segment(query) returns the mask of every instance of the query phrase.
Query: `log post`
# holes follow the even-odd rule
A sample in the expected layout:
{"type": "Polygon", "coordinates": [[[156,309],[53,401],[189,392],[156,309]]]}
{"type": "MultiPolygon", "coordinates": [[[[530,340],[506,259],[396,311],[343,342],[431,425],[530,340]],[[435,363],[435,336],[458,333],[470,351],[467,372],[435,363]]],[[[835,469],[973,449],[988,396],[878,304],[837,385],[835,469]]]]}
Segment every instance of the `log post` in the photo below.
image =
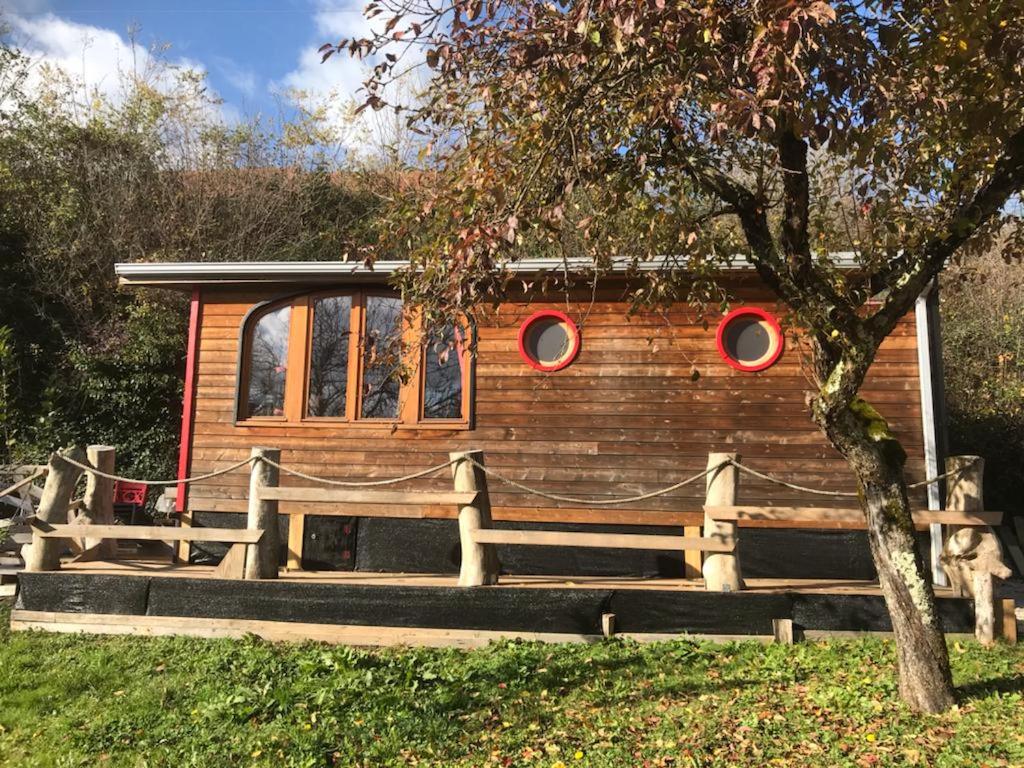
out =
{"type": "Polygon", "coordinates": [[[1008,644],[1017,644],[1016,604],[1014,598],[1004,598],[999,601],[1001,605],[1000,620],[1000,635],[1008,644]]]}
{"type": "MultiPolygon", "coordinates": [[[[706,506],[735,506],[737,497],[738,469],[730,464],[720,466],[723,462],[731,460],[738,461],[738,453],[709,453],[707,469],[711,470],[707,476],[706,506]]],[[[705,581],[705,588],[709,591],[739,591],[743,585],[737,550],[731,553],[705,553],[702,571],[705,581]]],[[[713,520],[705,511],[704,520],[704,538],[719,542],[736,542],[737,523],[713,520]]]]}
{"type": "Polygon", "coordinates": [[[991,645],[995,642],[996,632],[996,605],[994,585],[994,576],[988,572],[978,572],[973,575],[974,604],[975,610],[975,632],[976,638],[982,645],[991,645]]]}
{"type": "MultiPolygon", "coordinates": [[[[86,489],[84,499],[84,507],[78,521],[86,525],[92,524],[107,525],[114,524],[114,481],[91,473],[86,473],[86,489]]],[[[111,475],[115,467],[115,448],[110,446],[92,445],[87,448],[88,461],[94,468],[111,475]]],[[[85,536],[84,549],[88,551],[95,548],[94,554],[97,559],[113,559],[116,554],[116,540],[92,538],[85,536]]]]}
{"type": "MultiPolygon", "coordinates": [[[[267,487],[276,487],[279,482],[279,472],[277,468],[263,461],[257,460],[250,465],[250,478],[247,523],[248,529],[261,529],[265,532],[259,542],[248,546],[245,562],[244,578],[252,580],[278,578],[279,557],[278,502],[274,500],[263,500],[260,495],[260,489],[267,487]]],[[[252,447],[251,457],[258,459],[266,458],[280,464],[281,449],[262,447],[252,447]]]]}
{"type": "Polygon", "coordinates": [[[970,512],[984,511],[983,490],[984,460],[981,456],[949,456],[945,463],[945,471],[952,474],[946,480],[946,509],[970,512]]]}
{"type": "MultiPolygon", "coordinates": [[[[952,473],[946,480],[946,509],[967,512],[975,512],[984,511],[983,486],[984,458],[977,456],[949,456],[945,462],[945,472],[952,473]]],[[[955,592],[961,596],[966,594],[967,585],[953,577],[950,581],[955,592]]],[[[947,526],[944,538],[944,546],[955,533],[960,530],[961,526],[947,526]]]]}
{"type": "Polygon", "coordinates": [[[478,543],[473,540],[473,533],[478,530],[491,528],[492,524],[486,474],[466,459],[471,458],[482,465],[484,461],[483,451],[450,452],[455,491],[464,492],[477,492],[475,502],[461,507],[459,514],[459,528],[461,548],[461,563],[458,585],[466,587],[498,584],[499,568],[495,545],[478,543]]]}
{"type": "Polygon", "coordinates": [[[615,636],[616,632],[615,626],[616,618],[616,614],[612,613],[603,613],[601,618],[602,628],[602,635],[609,638],[615,636]]]}
{"type": "MultiPolygon", "coordinates": [[[[45,484],[36,515],[37,519],[45,523],[58,524],[66,524],[68,519],[68,509],[76,485],[82,470],[68,463],[58,454],[54,453],[50,456],[45,484]]],[[[60,565],[60,556],[65,540],[57,538],[42,538],[36,535],[32,543],[22,550],[26,571],[49,571],[58,570],[60,565]]],[[[68,450],[69,458],[82,463],[86,461],[86,454],[79,446],[68,450]]]]}
{"type": "Polygon", "coordinates": [[[794,629],[793,620],[789,618],[772,619],[773,635],[775,644],[793,645],[796,640],[796,634],[794,629]]]}

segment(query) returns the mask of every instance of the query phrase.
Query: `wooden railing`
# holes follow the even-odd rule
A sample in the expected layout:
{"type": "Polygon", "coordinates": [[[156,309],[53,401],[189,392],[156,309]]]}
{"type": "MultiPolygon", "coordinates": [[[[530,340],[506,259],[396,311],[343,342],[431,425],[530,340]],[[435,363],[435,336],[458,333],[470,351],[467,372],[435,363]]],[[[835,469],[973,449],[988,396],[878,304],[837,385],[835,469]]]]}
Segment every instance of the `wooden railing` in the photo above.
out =
{"type": "MultiPolygon", "coordinates": [[[[61,542],[79,539],[79,559],[112,557],[116,540],[217,541],[233,544],[218,575],[254,579],[277,578],[279,568],[278,518],[280,501],[289,503],[288,568],[300,568],[305,515],[311,505],[330,505],[323,513],[362,517],[424,518],[457,516],[462,557],[458,585],[468,587],[498,584],[500,574],[495,546],[546,546],[633,549],[700,553],[705,590],[740,591],[743,587],[739,528],[748,525],[801,528],[864,528],[864,514],[859,508],[754,506],[738,504],[739,469],[812,494],[816,491],[771,478],[743,466],[735,453],[710,453],[706,471],[661,490],[619,500],[626,504],[670,492],[698,479],[705,482],[704,524],[700,534],[663,535],[494,528],[487,477],[560,502],[584,502],[531,488],[488,468],[480,451],[453,452],[448,463],[392,480],[340,481],[305,475],[281,465],[278,448],[253,448],[251,458],[214,475],[250,466],[247,530],[113,526],[113,448],[92,445],[87,454],[54,455],[46,469],[46,481],[40,495],[31,548],[25,556],[27,570],[57,570],[60,566],[61,542]],[[452,491],[404,491],[388,487],[451,467],[452,491]],[[279,486],[282,471],[316,483],[345,487],[279,486]],[[83,471],[87,473],[85,497],[72,501],[73,491],[83,471]],[[80,512],[75,525],[66,524],[70,508],[80,512]]],[[[1000,621],[992,582],[1008,574],[999,556],[1000,548],[990,527],[1001,523],[1002,513],[984,509],[981,500],[981,461],[952,457],[946,510],[917,510],[912,514],[916,527],[945,526],[953,542],[960,530],[975,529],[971,542],[981,541],[995,556],[978,558],[966,553],[943,560],[948,569],[968,569],[968,576],[953,581],[962,593],[974,594],[978,638],[990,642],[1000,621]]],[[[24,479],[13,490],[20,490],[32,484],[24,479]]],[[[831,496],[852,494],[820,491],[831,496]]]]}

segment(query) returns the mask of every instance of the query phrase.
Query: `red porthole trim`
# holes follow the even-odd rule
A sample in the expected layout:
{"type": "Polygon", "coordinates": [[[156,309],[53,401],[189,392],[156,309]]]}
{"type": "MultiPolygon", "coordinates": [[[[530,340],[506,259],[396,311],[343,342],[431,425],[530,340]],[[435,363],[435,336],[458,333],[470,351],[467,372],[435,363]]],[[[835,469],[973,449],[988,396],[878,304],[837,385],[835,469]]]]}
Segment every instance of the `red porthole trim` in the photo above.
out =
{"type": "Polygon", "coordinates": [[[573,362],[579,351],[581,344],[580,334],[576,325],[568,315],[558,310],[541,310],[536,312],[521,324],[518,334],[518,352],[525,363],[534,369],[543,372],[555,372],[563,369],[573,362]],[[571,344],[567,353],[562,359],[550,364],[545,364],[531,357],[526,350],[526,337],[530,329],[536,322],[549,318],[556,319],[565,325],[571,339],[571,344]]]}
{"type": "Polygon", "coordinates": [[[784,345],[784,338],[779,324],[775,317],[764,310],[754,307],[742,307],[731,311],[725,316],[718,326],[716,336],[716,343],[720,356],[731,367],[742,372],[758,372],[766,369],[775,363],[782,354],[784,345]],[[755,317],[768,325],[774,346],[770,353],[764,359],[752,364],[745,364],[731,357],[728,353],[725,346],[724,335],[729,325],[733,322],[744,317],[755,317]]]}

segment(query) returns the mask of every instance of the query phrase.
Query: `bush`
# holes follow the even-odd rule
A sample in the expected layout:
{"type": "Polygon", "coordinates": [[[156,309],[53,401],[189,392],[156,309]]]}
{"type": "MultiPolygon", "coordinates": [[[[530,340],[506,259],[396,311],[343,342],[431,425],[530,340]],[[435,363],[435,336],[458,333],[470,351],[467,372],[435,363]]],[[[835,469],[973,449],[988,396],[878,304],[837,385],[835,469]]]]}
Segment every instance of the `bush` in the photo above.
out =
{"type": "Polygon", "coordinates": [[[953,454],[977,454],[985,457],[985,502],[989,508],[1024,514],[1024,342],[1024,265],[1019,261],[1005,261],[995,253],[968,267],[952,267],[945,276],[942,297],[944,364],[949,421],[950,448],[953,454]]]}
{"type": "Polygon", "coordinates": [[[266,125],[258,119],[227,125],[209,94],[203,74],[166,66],[155,52],[147,72],[125,74],[117,100],[87,91],[57,70],[42,69],[30,89],[28,59],[0,40],[0,223],[0,463],[42,462],[51,451],[73,443],[109,443],[119,449],[118,469],[139,476],[173,476],[177,446],[187,315],[182,296],[118,290],[113,265],[120,261],[338,259],[364,242],[385,181],[342,172],[322,143],[333,138],[323,110],[298,110],[281,124],[266,125]]]}

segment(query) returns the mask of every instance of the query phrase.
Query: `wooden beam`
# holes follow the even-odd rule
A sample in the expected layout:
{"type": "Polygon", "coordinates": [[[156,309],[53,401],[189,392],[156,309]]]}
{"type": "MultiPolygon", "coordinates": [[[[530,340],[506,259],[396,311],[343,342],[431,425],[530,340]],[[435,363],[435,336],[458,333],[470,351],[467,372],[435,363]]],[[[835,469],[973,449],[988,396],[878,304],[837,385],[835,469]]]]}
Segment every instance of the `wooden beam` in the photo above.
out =
{"type": "Polygon", "coordinates": [[[471,504],[477,499],[477,492],[388,491],[382,490],[297,487],[266,487],[259,490],[260,499],[270,501],[290,501],[323,503],[421,505],[442,505],[461,506],[471,504]]]}
{"type": "MultiPolygon", "coordinates": [[[[744,506],[705,506],[705,512],[714,520],[756,521],[787,521],[795,523],[812,524],[818,522],[825,523],[864,524],[864,512],[858,508],[744,506]]],[[[999,524],[1003,516],[1001,511],[964,512],[952,510],[915,510],[913,516],[915,525],[924,526],[934,523],[965,526],[987,526],[999,524]]],[[[803,525],[799,527],[813,527],[813,525],[803,525]]]]}
{"type": "MultiPolygon", "coordinates": [[[[684,550],[684,577],[694,579],[701,578],[703,558],[701,550],[684,550]]],[[[697,538],[702,536],[701,526],[684,526],[683,531],[685,537],[697,538]]]]}
{"type": "MultiPolygon", "coordinates": [[[[603,639],[601,635],[494,630],[448,629],[409,627],[316,624],[262,620],[46,612],[15,609],[11,615],[11,629],[15,631],[36,630],[64,633],[153,636],[181,635],[208,638],[241,638],[251,634],[273,642],[293,642],[310,641],[365,646],[414,646],[479,648],[501,639],[514,639],[558,643],[577,642],[596,643],[603,639]]],[[[771,641],[770,637],[758,635],[667,633],[622,633],[618,636],[641,642],[662,642],[681,638],[724,643],[742,641],[771,641]]],[[[824,637],[849,635],[841,632],[821,632],[815,634],[824,637]]],[[[885,636],[889,633],[871,633],[885,636]]]]}
{"type": "Polygon", "coordinates": [[[913,518],[916,525],[928,525],[934,523],[949,525],[972,526],[991,526],[1000,524],[1004,516],[1003,511],[984,510],[964,512],[953,510],[922,510],[913,512],[913,518]]]}
{"type": "MultiPolygon", "coordinates": [[[[634,509],[611,509],[603,507],[492,507],[492,520],[497,521],[546,523],[547,522],[597,524],[667,526],[700,526],[704,515],[703,511],[642,510],[634,509]]],[[[243,498],[207,498],[196,498],[187,504],[190,512],[246,512],[247,500],[243,498]]],[[[334,507],[308,502],[286,502],[279,507],[279,513],[288,515],[307,514],[352,516],[352,510],[341,505],[334,507]]],[[[423,512],[416,517],[443,519],[457,519],[458,509],[450,506],[420,505],[423,512]]],[[[775,527],[770,523],[746,524],[750,527],[775,527]]],[[[385,504],[363,505],[386,511],[385,504]]],[[[399,508],[391,517],[406,517],[399,508]]],[[[361,510],[358,516],[371,516],[361,510]]]]}
{"type": "Polygon", "coordinates": [[[305,514],[297,514],[289,516],[287,552],[287,568],[290,570],[301,570],[302,564],[301,565],[304,542],[305,518],[305,514]]]}
{"type": "Polygon", "coordinates": [[[246,553],[247,545],[243,543],[233,543],[212,574],[213,578],[217,578],[239,580],[243,579],[246,560],[246,553]]]}
{"type": "Polygon", "coordinates": [[[792,619],[786,618],[781,619],[772,619],[774,642],[780,644],[793,645],[795,641],[793,622],[792,619]]]}
{"type": "Polygon", "coordinates": [[[393,504],[368,504],[350,505],[336,502],[320,504],[313,502],[286,502],[279,506],[279,514],[291,517],[308,515],[377,518],[408,519],[442,519],[455,520],[458,516],[458,508],[451,506],[408,504],[399,505],[393,504]]]}
{"type": "Polygon", "coordinates": [[[981,573],[975,572],[973,578],[975,617],[975,637],[983,645],[992,645],[995,641],[997,618],[996,600],[994,593],[994,576],[990,573],[981,573]]]}
{"type": "Polygon", "coordinates": [[[0,491],[0,497],[10,495],[17,491],[21,490],[24,486],[32,484],[36,480],[46,475],[46,468],[39,470],[8,487],[0,491]]]}
{"type": "Polygon", "coordinates": [[[658,535],[548,531],[527,531],[500,529],[480,529],[472,533],[473,542],[481,543],[546,546],[592,547],[657,550],[665,551],[696,550],[719,553],[727,553],[735,550],[735,541],[711,541],[702,537],[658,535]]]}
{"type": "Polygon", "coordinates": [[[256,635],[270,641],[281,642],[312,641],[367,646],[394,646],[481,647],[500,639],[518,639],[561,643],[572,642],[599,642],[601,635],[515,631],[348,625],[334,625],[260,620],[49,612],[19,610],[12,611],[11,626],[12,631],[39,630],[54,632],[152,636],[183,635],[208,638],[239,638],[249,635],[256,635]]]}
{"type": "Polygon", "coordinates": [[[1000,614],[1000,633],[1002,638],[1009,644],[1017,644],[1017,638],[1016,606],[1014,598],[1005,598],[1000,600],[1001,611],[1000,614]]]}
{"type": "MultiPolygon", "coordinates": [[[[189,564],[190,560],[191,548],[189,540],[182,539],[178,543],[177,547],[173,547],[172,561],[176,563],[189,564]]],[[[181,529],[188,530],[192,528],[192,514],[187,512],[179,515],[179,525],[181,529]]]]}
{"type": "MultiPolygon", "coordinates": [[[[178,541],[236,543],[254,544],[260,541],[263,535],[263,530],[216,528],[181,528],[160,526],[89,525],[88,529],[89,537],[96,539],[113,539],[143,541],[178,541]]],[[[32,526],[36,536],[46,539],[77,538],[82,536],[87,526],[73,525],[50,525],[40,521],[33,521],[32,526]]]]}

